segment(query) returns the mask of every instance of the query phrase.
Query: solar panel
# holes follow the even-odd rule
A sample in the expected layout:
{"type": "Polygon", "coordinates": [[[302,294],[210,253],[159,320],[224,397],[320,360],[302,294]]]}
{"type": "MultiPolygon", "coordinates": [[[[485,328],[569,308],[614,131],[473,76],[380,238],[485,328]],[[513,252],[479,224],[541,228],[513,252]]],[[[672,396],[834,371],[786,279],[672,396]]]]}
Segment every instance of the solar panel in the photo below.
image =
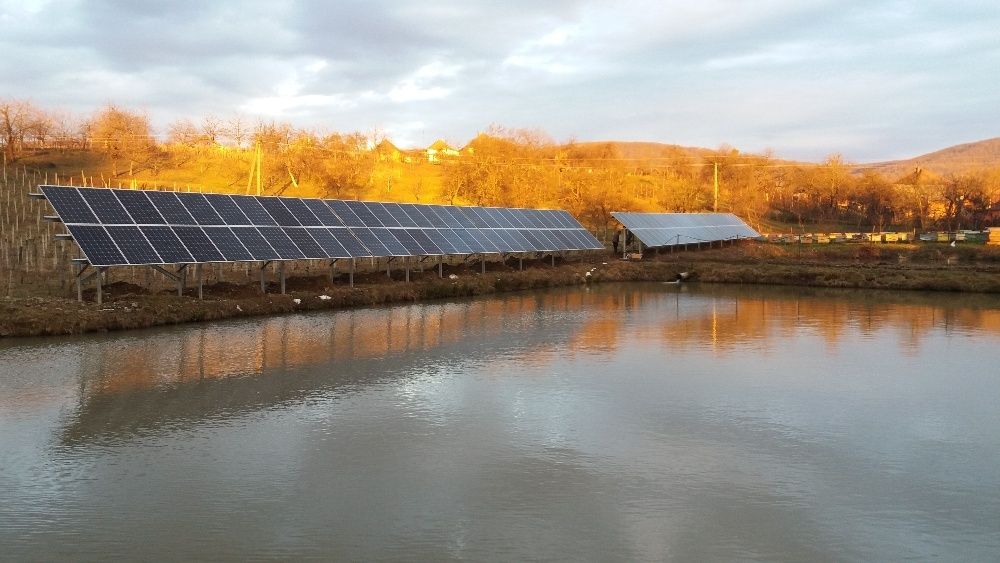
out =
{"type": "Polygon", "coordinates": [[[143,191],[114,189],[112,191],[137,224],[163,224],[165,221],[162,216],[156,209],[143,191]]]}
{"type": "MultiPolygon", "coordinates": [[[[309,199],[281,197],[43,186],[39,187],[77,240],[86,258],[95,266],[138,264],[169,264],[392,256],[413,256],[575,250],[601,247],[599,242],[566,212],[537,210],[309,199]]],[[[729,233],[725,228],[708,225],[705,232],[729,233]]]]}
{"type": "Polygon", "coordinates": [[[128,262],[118,249],[114,242],[103,227],[99,225],[66,225],[90,263],[96,266],[102,266],[128,264],[128,262]]]}
{"type": "Polygon", "coordinates": [[[167,226],[141,226],[140,230],[151,244],[164,263],[191,263],[195,261],[191,254],[186,248],[171,228],[167,226]]]}
{"type": "Polygon", "coordinates": [[[84,189],[80,193],[97,216],[100,223],[107,224],[130,224],[134,223],[131,217],[111,190],[84,189]]]}
{"type": "Polygon", "coordinates": [[[167,192],[147,191],[147,195],[160,214],[168,224],[177,225],[197,225],[197,223],[173,192],[167,192]]]}
{"type": "Polygon", "coordinates": [[[628,229],[647,247],[670,246],[759,237],[758,233],[735,215],[730,213],[649,213],[613,212],[612,216],[628,229]]]}
{"type": "Polygon", "coordinates": [[[199,193],[178,193],[177,196],[183,205],[199,225],[220,225],[225,223],[220,216],[209,203],[205,196],[199,193]]]}
{"type": "Polygon", "coordinates": [[[158,264],[163,262],[159,256],[143,235],[137,226],[127,225],[111,225],[106,227],[107,232],[127,261],[131,264],[158,264]]]}

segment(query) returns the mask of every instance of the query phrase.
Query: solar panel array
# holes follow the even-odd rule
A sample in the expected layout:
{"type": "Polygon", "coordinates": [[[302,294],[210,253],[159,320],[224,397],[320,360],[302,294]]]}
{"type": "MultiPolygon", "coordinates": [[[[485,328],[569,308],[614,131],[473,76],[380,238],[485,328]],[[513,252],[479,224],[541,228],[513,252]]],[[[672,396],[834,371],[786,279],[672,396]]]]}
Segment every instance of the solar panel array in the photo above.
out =
{"type": "Polygon", "coordinates": [[[350,201],[300,198],[52,186],[39,187],[93,266],[138,265],[371,257],[433,256],[602,249],[603,245],[566,211],[350,201]]]}
{"type": "Polygon", "coordinates": [[[613,212],[612,216],[621,223],[647,247],[669,246],[759,237],[758,233],[737,216],[729,213],[651,213],[613,212]]]}

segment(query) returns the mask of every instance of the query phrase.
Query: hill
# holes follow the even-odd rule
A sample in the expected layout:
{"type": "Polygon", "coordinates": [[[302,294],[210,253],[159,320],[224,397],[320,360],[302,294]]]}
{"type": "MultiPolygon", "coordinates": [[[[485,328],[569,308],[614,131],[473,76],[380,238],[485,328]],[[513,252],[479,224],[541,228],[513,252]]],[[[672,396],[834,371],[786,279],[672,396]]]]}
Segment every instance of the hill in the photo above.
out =
{"type": "Polygon", "coordinates": [[[873,170],[889,178],[899,177],[911,173],[917,168],[933,172],[938,175],[958,174],[1000,167],[1000,137],[956,145],[909,159],[874,163],[858,167],[858,170],[873,170]]]}

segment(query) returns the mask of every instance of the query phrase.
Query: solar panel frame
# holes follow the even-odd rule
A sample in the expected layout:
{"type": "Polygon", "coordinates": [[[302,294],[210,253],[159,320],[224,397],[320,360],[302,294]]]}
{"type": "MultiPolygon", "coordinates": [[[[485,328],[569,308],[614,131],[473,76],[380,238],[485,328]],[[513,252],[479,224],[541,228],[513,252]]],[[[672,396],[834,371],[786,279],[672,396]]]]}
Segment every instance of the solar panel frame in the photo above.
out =
{"type": "Polygon", "coordinates": [[[383,226],[390,227],[399,227],[401,226],[399,222],[392,214],[389,209],[389,206],[396,206],[394,204],[377,203],[373,202],[368,204],[367,205],[368,209],[375,215],[383,226]]]}
{"type": "Polygon", "coordinates": [[[383,227],[370,228],[372,232],[388,253],[384,256],[401,257],[410,255],[410,251],[390,229],[383,227]]]}
{"type": "Polygon", "coordinates": [[[422,208],[427,206],[405,203],[399,205],[400,207],[415,224],[418,228],[432,228],[435,226],[431,221],[423,212],[422,208]]]}
{"type": "Polygon", "coordinates": [[[447,254],[428,236],[428,232],[433,229],[424,229],[416,228],[414,229],[406,229],[406,232],[421,246],[424,251],[423,255],[432,256],[447,254]]]}
{"type": "Polygon", "coordinates": [[[309,233],[326,254],[327,258],[351,258],[352,255],[335,236],[331,233],[330,228],[313,228],[309,229],[309,233]]]}
{"type": "Polygon", "coordinates": [[[392,254],[375,234],[371,228],[364,227],[351,228],[350,232],[355,235],[358,240],[368,249],[372,256],[379,257],[391,256],[392,254]]]}
{"type": "Polygon", "coordinates": [[[375,256],[359,238],[355,236],[351,230],[345,227],[337,228],[336,226],[325,229],[331,233],[344,248],[349,252],[351,257],[368,257],[375,256]]]}
{"type": "Polygon", "coordinates": [[[384,226],[367,206],[367,202],[355,201],[346,201],[344,202],[357,217],[362,220],[364,225],[370,227],[384,227],[384,226]]]}
{"type": "Polygon", "coordinates": [[[425,255],[425,250],[411,235],[408,231],[408,229],[393,229],[391,232],[405,249],[406,253],[404,254],[398,254],[398,256],[418,256],[425,255]]]}
{"type": "Polygon", "coordinates": [[[344,200],[329,200],[325,202],[335,214],[338,218],[339,217],[344,225],[351,228],[356,227],[366,227],[365,223],[351,209],[344,200]]]}

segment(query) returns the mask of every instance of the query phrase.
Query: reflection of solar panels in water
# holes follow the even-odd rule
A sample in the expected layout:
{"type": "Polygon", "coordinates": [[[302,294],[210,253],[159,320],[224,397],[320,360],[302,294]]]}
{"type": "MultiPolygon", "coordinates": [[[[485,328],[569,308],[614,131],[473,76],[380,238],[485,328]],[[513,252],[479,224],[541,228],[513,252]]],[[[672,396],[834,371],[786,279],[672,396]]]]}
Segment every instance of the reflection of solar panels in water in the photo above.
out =
{"type": "Polygon", "coordinates": [[[565,211],[435,205],[158,191],[40,186],[42,192],[79,245],[87,261],[95,266],[138,265],[371,257],[393,257],[542,252],[602,249],[600,242],[565,211]]]}
{"type": "Polygon", "coordinates": [[[760,237],[758,233],[737,216],[730,213],[649,213],[613,212],[612,216],[631,232],[647,247],[670,246],[760,237]]]}

